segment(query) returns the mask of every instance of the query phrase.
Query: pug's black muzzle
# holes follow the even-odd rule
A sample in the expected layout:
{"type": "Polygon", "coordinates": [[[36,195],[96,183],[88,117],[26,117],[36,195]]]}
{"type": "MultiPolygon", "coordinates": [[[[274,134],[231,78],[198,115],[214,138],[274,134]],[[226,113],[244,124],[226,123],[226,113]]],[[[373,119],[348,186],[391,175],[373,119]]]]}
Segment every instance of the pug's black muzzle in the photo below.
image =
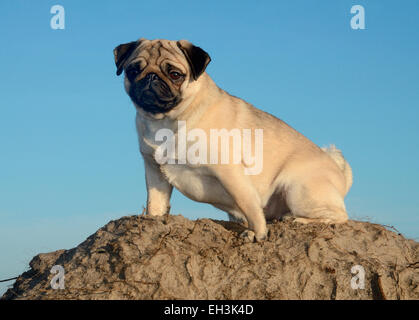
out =
{"type": "Polygon", "coordinates": [[[132,82],[130,87],[129,94],[134,103],[146,111],[154,114],[159,113],[164,113],[169,111],[179,103],[178,97],[174,95],[167,84],[155,73],[150,73],[137,82],[132,82]]]}

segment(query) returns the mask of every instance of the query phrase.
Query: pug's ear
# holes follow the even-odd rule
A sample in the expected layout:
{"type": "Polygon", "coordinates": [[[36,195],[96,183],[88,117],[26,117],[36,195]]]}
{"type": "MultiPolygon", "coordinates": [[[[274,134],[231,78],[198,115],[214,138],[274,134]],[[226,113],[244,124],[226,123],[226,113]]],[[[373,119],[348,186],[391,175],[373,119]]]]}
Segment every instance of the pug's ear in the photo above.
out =
{"type": "Polygon", "coordinates": [[[204,72],[211,59],[207,52],[200,48],[185,40],[177,40],[177,45],[185,56],[190,66],[192,73],[193,80],[197,80],[200,75],[204,72]]]}
{"type": "Polygon", "coordinates": [[[135,41],[123,44],[122,44],[116,47],[113,52],[114,56],[115,62],[117,69],[116,75],[119,76],[123,71],[123,66],[125,62],[131,54],[137,47],[139,45],[140,41],[135,41]]]}

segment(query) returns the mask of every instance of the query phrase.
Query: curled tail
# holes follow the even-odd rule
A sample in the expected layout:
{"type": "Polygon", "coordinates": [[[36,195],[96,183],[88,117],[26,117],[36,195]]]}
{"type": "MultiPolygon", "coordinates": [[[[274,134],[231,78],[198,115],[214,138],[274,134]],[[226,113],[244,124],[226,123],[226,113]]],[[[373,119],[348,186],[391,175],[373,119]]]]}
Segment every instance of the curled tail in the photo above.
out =
{"type": "Polygon", "coordinates": [[[353,179],[352,170],[349,164],[345,159],[342,154],[342,152],[338,149],[337,149],[335,145],[331,145],[327,147],[323,147],[322,150],[328,154],[335,162],[344,174],[346,183],[346,191],[347,193],[352,185],[353,181],[353,179]]]}

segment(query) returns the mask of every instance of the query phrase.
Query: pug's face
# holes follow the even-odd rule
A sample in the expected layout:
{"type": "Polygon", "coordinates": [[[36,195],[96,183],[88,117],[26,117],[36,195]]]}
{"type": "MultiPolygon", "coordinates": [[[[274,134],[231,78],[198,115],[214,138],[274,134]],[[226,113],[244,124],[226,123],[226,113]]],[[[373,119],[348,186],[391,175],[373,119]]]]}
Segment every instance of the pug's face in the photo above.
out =
{"type": "Polygon", "coordinates": [[[186,94],[187,89],[190,83],[197,80],[204,71],[210,60],[209,55],[203,50],[184,40],[177,41],[161,40],[147,40],[142,38],[140,40],[120,45],[114,49],[115,61],[117,68],[117,76],[125,70],[125,89],[136,107],[141,109],[145,112],[153,115],[166,113],[177,107],[186,94]]]}

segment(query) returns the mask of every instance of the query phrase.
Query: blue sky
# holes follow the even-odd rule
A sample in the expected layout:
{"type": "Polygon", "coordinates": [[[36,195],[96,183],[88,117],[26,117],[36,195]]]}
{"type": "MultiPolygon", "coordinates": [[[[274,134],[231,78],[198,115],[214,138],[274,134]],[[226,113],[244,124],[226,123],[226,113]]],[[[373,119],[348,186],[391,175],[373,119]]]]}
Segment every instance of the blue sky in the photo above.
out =
{"type": "MultiPolygon", "coordinates": [[[[135,111],[123,88],[122,77],[116,77],[112,49],[119,44],[141,38],[187,39],[206,50],[213,58],[207,70],[219,86],[282,119],[320,145],[335,143],[344,153],[354,171],[354,184],[346,199],[349,217],[392,225],[410,238],[419,238],[418,146],[419,130],[419,1],[407,0],[400,3],[382,0],[356,1],[210,1],[88,1],[74,0],[34,1],[0,1],[0,100],[0,280],[20,274],[34,254],[75,246],[111,219],[140,212],[146,200],[143,163],[139,154],[134,123],[135,111]],[[356,4],[364,5],[366,30],[352,30],[350,8],[356,4]],[[65,30],[52,30],[50,8],[57,3],[65,7],[65,30]]],[[[172,211],[192,218],[207,217],[225,219],[227,215],[207,205],[195,203],[176,192],[172,200],[172,211]]]]}

